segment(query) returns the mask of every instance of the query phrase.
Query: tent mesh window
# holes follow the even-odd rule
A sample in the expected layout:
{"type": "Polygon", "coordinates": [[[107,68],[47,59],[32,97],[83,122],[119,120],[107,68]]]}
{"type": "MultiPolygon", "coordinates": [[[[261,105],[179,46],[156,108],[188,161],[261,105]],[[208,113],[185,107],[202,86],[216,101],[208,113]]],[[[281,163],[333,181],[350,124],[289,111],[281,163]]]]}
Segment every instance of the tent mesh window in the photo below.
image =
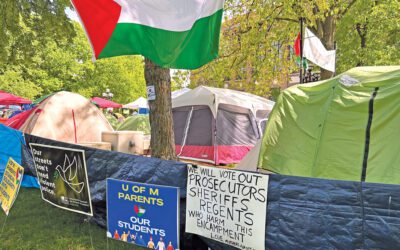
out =
{"type": "Polygon", "coordinates": [[[217,145],[254,145],[259,137],[258,129],[257,124],[254,117],[248,109],[244,109],[236,106],[220,104],[217,116],[217,145]]]}
{"type": "Polygon", "coordinates": [[[187,121],[189,115],[191,111],[191,107],[180,107],[182,108],[177,108],[173,109],[173,116],[174,128],[175,144],[178,145],[182,145],[183,140],[187,121]]]}
{"type": "Polygon", "coordinates": [[[213,141],[212,137],[213,135],[213,116],[209,107],[207,106],[194,106],[192,115],[190,121],[188,133],[187,138],[186,145],[207,146],[213,146],[213,141]]]}
{"type": "Polygon", "coordinates": [[[211,111],[208,106],[189,106],[185,107],[173,108],[174,131],[175,137],[175,145],[182,145],[209,146],[213,146],[213,117],[211,111]],[[186,136],[186,142],[184,141],[186,136]],[[187,135],[184,134],[187,132],[187,135]]]}

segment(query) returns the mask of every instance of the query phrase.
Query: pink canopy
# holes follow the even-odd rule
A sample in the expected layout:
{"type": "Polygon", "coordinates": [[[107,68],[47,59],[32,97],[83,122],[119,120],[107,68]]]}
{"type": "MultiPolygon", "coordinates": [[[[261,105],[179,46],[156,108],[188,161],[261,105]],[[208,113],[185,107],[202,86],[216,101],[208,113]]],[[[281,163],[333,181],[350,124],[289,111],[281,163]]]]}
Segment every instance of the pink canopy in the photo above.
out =
{"type": "Polygon", "coordinates": [[[99,97],[95,97],[91,99],[92,102],[96,104],[101,108],[122,108],[122,105],[99,97]]]}
{"type": "Polygon", "coordinates": [[[0,105],[16,105],[27,104],[31,104],[32,102],[32,101],[22,98],[0,90],[0,105]]]}

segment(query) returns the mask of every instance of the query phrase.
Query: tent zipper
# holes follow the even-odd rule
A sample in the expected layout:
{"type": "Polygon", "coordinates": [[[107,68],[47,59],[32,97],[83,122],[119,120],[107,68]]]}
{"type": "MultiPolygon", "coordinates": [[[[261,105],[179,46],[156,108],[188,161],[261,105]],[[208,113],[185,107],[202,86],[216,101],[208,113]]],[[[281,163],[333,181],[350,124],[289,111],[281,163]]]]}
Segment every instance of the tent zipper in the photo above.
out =
{"type": "Polygon", "coordinates": [[[370,142],[371,128],[373,119],[374,111],[374,102],[376,97],[378,93],[379,87],[376,87],[373,92],[370,99],[369,104],[369,112],[368,110],[369,115],[366,130],[365,145],[364,150],[364,154],[362,167],[361,180],[363,182],[365,182],[366,178],[366,174],[368,162],[369,150],[370,146],[370,142]]]}

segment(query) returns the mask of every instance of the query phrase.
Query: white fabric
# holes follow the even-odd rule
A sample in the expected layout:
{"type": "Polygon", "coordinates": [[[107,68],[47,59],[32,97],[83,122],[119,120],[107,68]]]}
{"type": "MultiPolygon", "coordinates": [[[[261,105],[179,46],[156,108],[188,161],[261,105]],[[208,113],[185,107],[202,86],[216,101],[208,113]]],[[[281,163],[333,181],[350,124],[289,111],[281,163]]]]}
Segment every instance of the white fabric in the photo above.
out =
{"type": "Polygon", "coordinates": [[[307,27],[305,31],[303,50],[303,56],[315,64],[323,68],[332,72],[335,72],[335,62],[336,50],[326,50],[326,49],[318,37],[313,34],[307,27]]]}
{"type": "Polygon", "coordinates": [[[183,88],[172,92],[171,94],[171,98],[173,99],[177,98],[177,97],[182,95],[190,91],[192,89],[188,88],[183,88]]]}
{"type": "Polygon", "coordinates": [[[200,86],[172,100],[172,107],[174,108],[179,107],[201,105],[209,106],[215,118],[216,117],[219,104],[228,104],[248,109],[252,111],[255,117],[257,110],[267,110],[271,111],[274,105],[274,102],[264,98],[251,94],[243,92],[232,90],[219,88],[215,88],[203,86],[200,86]]]}
{"type": "Polygon", "coordinates": [[[261,148],[261,146],[262,140],[259,140],[256,144],[238,164],[235,168],[237,170],[241,170],[253,172],[257,172],[258,166],[258,161],[261,148]]]}
{"type": "Polygon", "coordinates": [[[350,87],[354,85],[359,83],[359,80],[356,79],[348,75],[345,74],[340,77],[339,82],[343,85],[347,87],[350,87]]]}
{"type": "Polygon", "coordinates": [[[147,99],[142,97],[139,97],[138,99],[133,102],[129,103],[125,105],[123,105],[123,108],[135,109],[142,108],[147,108],[147,109],[149,108],[147,99]]]}
{"type": "Polygon", "coordinates": [[[144,25],[160,29],[177,32],[190,30],[196,21],[199,19],[213,15],[214,13],[223,8],[224,0],[114,0],[120,5],[122,9],[118,23],[132,23],[144,25]]]}

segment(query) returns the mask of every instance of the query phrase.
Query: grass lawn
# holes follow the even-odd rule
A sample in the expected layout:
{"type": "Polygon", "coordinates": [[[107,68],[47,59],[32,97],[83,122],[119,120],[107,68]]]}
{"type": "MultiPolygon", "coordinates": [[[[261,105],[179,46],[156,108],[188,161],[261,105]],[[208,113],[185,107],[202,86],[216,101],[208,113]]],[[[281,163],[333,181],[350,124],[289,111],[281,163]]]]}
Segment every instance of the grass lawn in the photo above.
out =
{"type": "Polygon", "coordinates": [[[1,209],[0,214],[0,249],[99,249],[142,249],[130,244],[106,238],[106,230],[92,223],[84,222],[86,216],[57,208],[42,200],[40,190],[21,188],[18,196],[7,218],[1,209]]]}

